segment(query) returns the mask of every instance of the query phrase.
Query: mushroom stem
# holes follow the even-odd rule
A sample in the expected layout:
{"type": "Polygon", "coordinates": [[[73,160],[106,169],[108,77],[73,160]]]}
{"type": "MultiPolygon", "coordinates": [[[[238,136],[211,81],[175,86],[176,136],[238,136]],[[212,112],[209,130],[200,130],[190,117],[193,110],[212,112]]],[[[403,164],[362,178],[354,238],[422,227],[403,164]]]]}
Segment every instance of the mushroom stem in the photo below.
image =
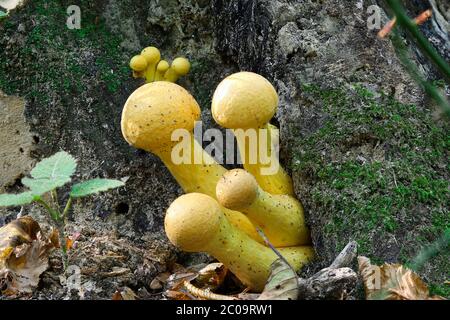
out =
{"type": "MultiPolygon", "coordinates": [[[[182,189],[186,193],[198,192],[216,198],[215,192],[216,186],[219,180],[227,171],[224,167],[218,164],[202,147],[195,139],[192,133],[189,137],[192,151],[190,159],[185,159],[187,163],[178,164],[174,164],[173,159],[172,148],[166,148],[153,151],[163,162],[182,189]]],[[[237,211],[231,210],[227,208],[223,208],[223,212],[232,224],[242,230],[256,240],[262,243],[262,240],[249,218],[237,211]]]]}
{"type": "Polygon", "coordinates": [[[239,169],[235,169],[225,173],[216,186],[216,195],[219,203],[226,208],[239,211],[245,213],[255,225],[259,226],[272,244],[276,247],[284,247],[308,244],[310,243],[309,231],[306,226],[304,220],[303,208],[300,202],[294,198],[286,195],[273,195],[263,190],[258,184],[253,176],[245,170],[239,169]]]}
{"type": "Polygon", "coordinates": [[[188,59],[181,57],[179,57],[173,60],[171,67],[165,72],[164,79],[167,81],[172,82],[176,82],[180,77],[185,75],[189,72],[190,68],[190,63],[188,59]]]}
{"type": "Polygon", "coordinates": [[[257,131],[253,141],[247,137],[244,130],[238,129],[233,130],[235,135],[240,154],[243,167],[254,176],[261,188],[266,191],[273,194],[283,194],[293,196],[294,194],[292,179],[282,167],[279,161],[277,152],[273,152],[275,148],[278,149],[279,133],[277,128],[270,124],[266,124],[259,128],[253,128],[257,131]],[[252,148],[251,144],[255,145],[258,149],[252,148]],[[263,138],[265,134],[267,139],[263,138]],[[256,151],[256,157],[254,153],[256,151]]]}
{"type": "MultiPolygon", "coordinates": [[[[261,291],[264,287],[270,273],[271,265],[278,257],[271,249],[252,239],[243,232],[232,225],[225,217],[219,204],[212,198],[206,195],[197,193],[192,193],[181,196],[173,202],[167,211],[165,219],[165,230],[170,241],[176,246],[183,250],[190,252],[205,252],[213,256],[221,262],[247,286],[253,291],[261,291]]],[[[314,257],[313,247],[307,246],[282,248],[278,251],[286,258],[294,270],[298,271],[314,257]]]]}
{"type": "Polygon", "coordinates": [[[147,84],[148,83],[153,82],[155,78],[156,68],[161,58],[160,50],[155,47],[147,47],[141,52],[141,56],[142,56],[146,59],[147,63],[147,67],[144,74],[146,79],[147,84]]]}
{"type": "Polygon", "coordinates": [[[156,69],[155,80],[156,81],[163,81],[164,79],[164,75],[166,72],[170,67],[167,61],[165,60],[161,60],[158,64],[156,69]]]}
{"type": "MultiPolygon", "coordinates": [[[[157,81],[140,87],[132,93],[125,104],[122,114],[121,125],[122,133],[126,141],[136,148],[151,152],[159,156],[185,191],[204,192],[214,197],[215,187],[220,177],[225,173],[226,169],[213,160],[194,139],[193,134],[195,123],[200,118],[200,107],[193,97],[183,88],[176,84],[164,81],[157,81]],[[183,141],[188,143],[188,148],[191,152],[187,159],[183,157],[183,162],[174,161],[172,150],[177,146],[179,142],[171,140],[175,132],[182,132],[183,141]]],[[[262,241],[249,219],[243,214],[236,211],[226,210],[226,214],[232,223],[249,234],[255,239],[262,241]]]]}
{"type": "Polygon", "coordinates": [[[278,105],[278,96],[276,90],[268,80],[257,74],[250,72],[240,72],[231,75],[224,79],[218,86],[213,96],[211,108],[213,117],[218,124],[226,128],[233,129],[239,146],[242,162],[245,169],[252,173],[263,190],[273,194],[281,194],[294,195],[291,179],[279,164],[277,150],[272,146],[278,147],[278,131],[268,123],[275,113],[278,105]],[[261,140],[263,136],[268,139],[261,140]]]}

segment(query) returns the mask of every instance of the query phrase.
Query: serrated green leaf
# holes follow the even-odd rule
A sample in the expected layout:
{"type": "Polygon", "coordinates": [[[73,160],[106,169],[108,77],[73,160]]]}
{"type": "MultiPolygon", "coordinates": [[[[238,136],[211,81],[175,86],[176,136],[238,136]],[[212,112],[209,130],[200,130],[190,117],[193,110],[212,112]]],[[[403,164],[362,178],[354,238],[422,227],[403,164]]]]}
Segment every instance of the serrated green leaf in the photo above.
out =
{"type": "Polygon", "coordinates": [[[62,178],[70,178],[74,174],[76,167],[76,161],[71,155],[64,151],[61,151],[48,158],[44,159],[37,164],[31,172],[31,176],[35,179],[45,179],[54,180],[62,178]]]}
{"type": "Polygon", "coordinates": [[[119,187],[124,186],[123,182],[118,180],[102,179],[94,179],[88,181],[77,184],[72,187],[70,194],[71,197],[76,198],[82,197],[115,188],[119,187]]]}
{"type": "Polygon", "coordinates": [[[51,180],[49,179],[33,179],[25,177],[21,181],[23,185],[29,188],[34,195],[41,195],[43,194],[51,191],[62,186],[71,181],[71,177],[62,177],[51,180]]]}
{"type": "Polygon", "coordinates": [[[0,207],[17,206],[18,206],[31,203],[34,199],[34,196],[32,192],[24,192],[26,193],[16,194],[1,194],[0,197],[0,207]]]}

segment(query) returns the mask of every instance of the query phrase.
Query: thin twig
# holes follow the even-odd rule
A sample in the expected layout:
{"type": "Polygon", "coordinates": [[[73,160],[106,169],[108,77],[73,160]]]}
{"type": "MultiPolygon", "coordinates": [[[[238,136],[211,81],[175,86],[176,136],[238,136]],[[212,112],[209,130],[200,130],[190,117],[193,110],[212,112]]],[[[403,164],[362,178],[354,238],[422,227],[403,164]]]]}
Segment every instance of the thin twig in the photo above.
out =
{"type": "Polygon", "coordinates": [[[188,281],[185,281],[183,284],[186,289],[187,290],[193,295],[199,298],[210,300],[240,300],[234,297],[224,295],[216,294],[207,289],[206,290],[198,288],[193,285],[188,281]]]}
{"type": "Polygon", "coordinates": [[[281,254],[270,242],[264,233],[260,228],[256,228],[256,229],[258,233],[263,239],[265,243],[278,257],[280,259],[291,268],[292,271],[296,274],[295,270],[294,270],[290,264],[281,254]]]}

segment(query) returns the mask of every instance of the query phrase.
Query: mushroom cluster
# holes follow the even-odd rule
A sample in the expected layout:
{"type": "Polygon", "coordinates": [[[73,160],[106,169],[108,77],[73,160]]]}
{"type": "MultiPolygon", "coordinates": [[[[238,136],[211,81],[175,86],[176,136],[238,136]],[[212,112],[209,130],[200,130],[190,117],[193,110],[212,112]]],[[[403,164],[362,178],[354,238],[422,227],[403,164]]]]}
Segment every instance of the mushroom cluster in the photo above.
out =
{"type": "MultiPolygon", "coordinates": [[[[272,139],[278,131],[268,122],[274,115],[278,105],[278,95],[268,80],[252,72],[239,72],[228,77],[221,82],[214,93],[212,104],[212,114],[218,124],[235,132],[242,158],[244,169],[227,170],[210,156],[195,139],[192,132],[201,112],[196,100],[183,87],[168,81],[161,81],[145,84],[132,93],[125,104],[122,115],[121,127],[124,138],[133,147],[153,153],[160,158],[186,193],[171,204],[165,216],[165,230],[170,241],[180,249],[190,252],[207,252],[221,262],[249,288],[255,291],[262,290],[270,272],[270,266],[277,258],[276,254],[266,246],[256,230],[261,229],[268,239],[297,271],[314,257],[314,253],[310,244],[309,231],[305,225],[302,204],[294,197],[291,178],[277,162],[277,170],[269,174],[261,174],[267,163],[249,161],[247,145],[239,136],[238,130],[257,129],[267,130],[272,139]],[[172,151],[179,141],[173,141],[173,134],[178,128],[188,132],[192,151],[182,163],[175,163],[172,158],[172,151]]],[[[273,152],[271,143],[257,139],[258,149],[263,148],[267,155],[273,152]]]]}
{"type": "Polygon", "coordinates": [[[147,83],[158,81],[176,82],[181,76],[187,75],[190,69],[190,64],[189,60],[183,57],[178,57],[173,60],[171,65],[165,60],[161,60],[161,54],[158,48],[152,46],[144,48],[140,54],[133,57],[130,61],[130,66],[133,71],[133,76],[136,78],[144,78],[147,83]]]}

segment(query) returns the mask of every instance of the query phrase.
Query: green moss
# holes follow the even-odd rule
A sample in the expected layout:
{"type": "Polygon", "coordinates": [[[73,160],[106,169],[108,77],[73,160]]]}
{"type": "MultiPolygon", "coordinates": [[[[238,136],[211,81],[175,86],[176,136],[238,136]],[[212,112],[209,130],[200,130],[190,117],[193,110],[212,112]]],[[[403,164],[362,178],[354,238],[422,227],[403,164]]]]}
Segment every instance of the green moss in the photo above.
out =
{"type": "MultiPolygon", "coordinates": [[[[304,99],[320,107],[327,119],[320,128],[308,136],[297,140],[291,168],[302,180],[307,206],[315,215],[319,212],[327,222],[323,230],[325,238],[330,239],[340,247],[346,238],[358,241],[360,254],[368,255],[374,263],[388,260],[398,260],[403,263],[413,258],[422,247],[431,243],[441,236],[450,225],[448,155],[450,139],[448,122],[436,122],[432,117],[432,111],[401,103],[383,93],[372,92],[358,85],[343,88],[323,89],[313,85],[307,85],[302,87],[304,99]],[[400,253],[388,254],[389,249],[383,247],[385,239],[396,239],[400,253]]],[[[435,263],[436,273],[447,274],[450,270],[444,259],[437,257],[431,263],[435,263]]]]}
{"type": "MultiPolygon", "coordinates": [[[[88,75],[95,73],[96,78],[101,80],[106,90],[112,93],[116,92],[125,79],[129,78],[129,71],[127,67],[127,54],[123,53],[120,47],[120,38],[111,33],[97,14],[91,1],[78,1],[82,14],[82,28],[78,30],[69,30],[65,23],[67,18],[66,9],[71,4],[58,1],[37,0],[32,2],[23,9],[29,11],[29,19],[33,22],[34,26],[27,25],[27,31],[24,44],[17,48],[20,60],[26,62],[26,71],[29,77],[25,79],[20,72],[14,72],[14,60],[10,65],[0,64],[0,87],[9,94],[19,94],[28,98],[37,99],[39,103],[48,103],[50,98],[46,91],[50,90],[61,93],[80,94],[88,81],[88,75]],[[90,48],[93,57],[80,57],[80,48],[90,48]],[[45,84],[50,87],[45,90],[41,90],[29,84],[45,84]]],[[[16,32],[17,26],[22,21],[16,21],[14,16],[8,22],[0,26],[5,34],[10,35],[16,32]]],[[[7,59],[6,52],[2,50],[0,54],[0,60],[7,59]]]]}
{"type": "Polygon", "coordinates": [[[444,285],[431,285],[429,288],[431,296],[432,295],[436,295],[444,297],[450,297],[450,285],[446,284],[442,284],[444,285]]]}

